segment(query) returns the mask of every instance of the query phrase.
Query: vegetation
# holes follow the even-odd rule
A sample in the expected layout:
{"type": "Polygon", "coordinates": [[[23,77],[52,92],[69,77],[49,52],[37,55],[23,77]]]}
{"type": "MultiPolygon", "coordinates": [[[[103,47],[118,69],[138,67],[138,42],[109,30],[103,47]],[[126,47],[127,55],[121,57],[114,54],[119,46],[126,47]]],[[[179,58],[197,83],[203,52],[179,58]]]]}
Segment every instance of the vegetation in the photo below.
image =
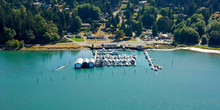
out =
{"type": "Polygon", "coordinates": [[[75,38],[70,38],[73,40],[77,42],[84,42],[84,39],[83,38],[79,38],[73,37],[75,38]]]}
{"type": "MultiPolygon", "coordinates": [[[[35,0],[0,0],[0,44],[5,44],[9,40],[16,39],[20,41],[24,40],[25,44],[43,44],[51,42],[58,41],[63,37],[64,33],[68,31],[71,32],[80,32],[82,25],[83,21],[87,22],[90,19],[95,20],[99,20],[101,11],[99,7],[103,7],[101,0],[93,0],[93,3],[85,3],[85,0],[58,0],[54,1],[46,0],[43,3],[43,0],[38,0],[40,4],[35,5],[35,0]],[[65,10],[65,7],[68,7],[69,10],[65,10]]],[[[101,10],[105,12],[105,9],[101,10]]]]}
{"type": "Polygon", "coordinates": [[[202,39],[202,43],[200,44],[206,45],[208,43],[208,39],[207,35],[203,35],[201,39],[202,39]]]}
{"type": "Polygon", "coordinates": [[[100,16],[101,12],[100,13],[100,8],[95,6],[88,3],[80,5],[79,5],[77,9],[77,12],[81,19],[88,20],[89,18],[94,20],[98,20],[100,16]]]}
{"type": "Polygon", "coordinates": [[[183,27],[183,28],[175,30],[174,35],[175,33],[175,41],[182,43],[199,44],[197,43],[199,43],[199,34],[195,29],[188,27],[183,27]]]}
{"type": "MultiPolygon", "coordinates": [[[[12,39],[14,40],[8,40],[5,45],[5,48],[8,49],[16,49],[20,48],[20,42],[18,40],[12,39]]],[[[22,43],[21,45],[23,45],[22,43]]]]}
{"type": "MultiPolygon", "coordinates": [[[[174,34],[175,43],[195,44],[202,43],[200,44],[220,45],[220,18],[216,17],[220,8],[220,4],[219,0],[149,0],[147,5],[139,5],[139,0],[128,0],[129,3],[121,10],[120,6],[122,0],[0,0],[0,44],[5,44],[7,48],[19,48],[24,46],[24,43],[29,44],[44,44],[54,42],[58,42],[62,40],[65,33],[68,32],[77,33],[82,31],[82,23],[90,23],[91,27],[86,29],[90,31],[95,32],[99,29],[100,23],[105,24],[106,28],[115,28],[114,31],[119,29],[119,31],[111,32],[116,34],[116,39],[122,39],[124,35],[132,37],[134,33],[138,36],[142,34],[142,30],[147,29],[152,29],[152,35],[157,36],[159,32],[170,33],[174,34]],[[113,14],[113,10],[119,11],[119,13],[113,14]]],[[[75,40],[81,40],[73,38],[75,40]]]]}
{"type": "Polygon", "coordinates": [[[116,31],[116,32],[115,35],[116,33],[115,39],[118,40],[124,37],[124,35],[123,31],[119,30],[120,31],[116,31]]]}

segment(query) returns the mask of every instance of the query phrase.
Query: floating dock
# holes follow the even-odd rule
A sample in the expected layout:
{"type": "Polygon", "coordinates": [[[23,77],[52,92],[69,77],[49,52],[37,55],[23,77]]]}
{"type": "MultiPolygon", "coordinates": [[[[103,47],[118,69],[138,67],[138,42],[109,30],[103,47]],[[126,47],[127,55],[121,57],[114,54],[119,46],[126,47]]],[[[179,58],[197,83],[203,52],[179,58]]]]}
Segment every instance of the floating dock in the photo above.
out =
{"type": "Polygon", "coordinates": [[[147,51],[147,50],[144,51],[145,57],[148,61],[149,62],[149,66],[151,66],[151,69],[154,71],[158,71],[158,69],[161,69],[162,71],[162,67],[157,65],[154,65],[152,60],[154,59],[150,57],[147,51]]]}
{"type": "Polygon", "coordinates": [[[102,67],[105,66],[132,66],[132,65],[136,66],[136,55],[122,55],[118,53],[120,52],[118,52],[113,49],[107,50],[104,49],[100,50],[94,50],[93,53],[94,57],[90,59],[86,58],[85,59],[79,58],[76,60],[75,65],[75,69],[86,68],[102,67]]]}

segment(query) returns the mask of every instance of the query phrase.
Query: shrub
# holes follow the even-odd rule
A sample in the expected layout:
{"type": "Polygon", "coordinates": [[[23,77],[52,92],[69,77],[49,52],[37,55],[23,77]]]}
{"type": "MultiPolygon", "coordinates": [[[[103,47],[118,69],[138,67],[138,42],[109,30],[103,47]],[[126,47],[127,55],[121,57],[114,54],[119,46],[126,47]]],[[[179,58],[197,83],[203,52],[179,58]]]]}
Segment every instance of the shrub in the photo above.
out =
{"type": "Polygon", "coordinates": [[[18,48],[23,48],[24,46],[24,41],[22,41],[24,40],[20,41],[20,47],[18,48]]]}
{"type": "Polygon", "coordinates": [[[208,39],[206,35],[203,35],[201,39],[202,39],[202,43],[200,44],[206,45],[208,43],[208,39]]]}
{"type": "Polygon", "coordinates": [[[8,49],[18,49],[20,46],[20,44],[18,40],[12,39],[13,40],[8,40],[5,45],[5,48],[8,49]]]}

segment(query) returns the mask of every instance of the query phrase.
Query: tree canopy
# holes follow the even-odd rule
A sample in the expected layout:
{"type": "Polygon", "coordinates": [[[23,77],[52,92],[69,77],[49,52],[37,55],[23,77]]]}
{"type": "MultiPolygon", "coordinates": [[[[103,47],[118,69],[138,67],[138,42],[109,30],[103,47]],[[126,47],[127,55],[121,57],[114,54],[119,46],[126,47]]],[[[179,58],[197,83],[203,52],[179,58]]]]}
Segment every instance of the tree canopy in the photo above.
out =
{"type": "Polygon", "coordinates": [[[175,41],[176,41],[180,43],[187,43],[198,44],[199,42],[200,37],[198,32],[194,29],[189,27],[184,27],[180,29],[176,29],[174,32],[175,37],[174,35],[175,41]]]}
{"type": "Polygon", "coordinates": [[[91,18],[95,20],[98,20],[100,16],[101,12],[99,7],[92,5],[88,3],[84,3],[86,4],[79,5],[77,9],[77,12],[80,18],[86,20],[89,18],[91,18]]]}

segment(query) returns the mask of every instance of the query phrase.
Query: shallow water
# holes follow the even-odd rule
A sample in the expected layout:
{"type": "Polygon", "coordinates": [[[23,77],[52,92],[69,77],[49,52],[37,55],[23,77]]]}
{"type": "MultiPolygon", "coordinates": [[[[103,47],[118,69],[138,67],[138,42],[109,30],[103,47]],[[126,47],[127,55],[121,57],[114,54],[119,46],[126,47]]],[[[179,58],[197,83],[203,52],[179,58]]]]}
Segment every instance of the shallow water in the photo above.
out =
{"type": "Polygon", "coordinates": [[[71,64],[58,71],[52,71],[59,67],[74,60],[79,57],[92,57],[92,52],[88,50],[82,50],[80,51],[0,51],[0,110],[70,110],[68,109],[77,110],[148,110],[146,109],[160,110],[220,110],[220,55],[195,52],[181,50],[173,51],[149,51],[150,56],[154,58],[156,64],[163,66],[163,70],[157,72],[151,71],[146,59],[144,57],[143,51],[131,52],[123,52],[126,54],[137,54],[137,67],[102,67],[90,69],[86,69],[74,70],[74,64],[71,64]]]}

